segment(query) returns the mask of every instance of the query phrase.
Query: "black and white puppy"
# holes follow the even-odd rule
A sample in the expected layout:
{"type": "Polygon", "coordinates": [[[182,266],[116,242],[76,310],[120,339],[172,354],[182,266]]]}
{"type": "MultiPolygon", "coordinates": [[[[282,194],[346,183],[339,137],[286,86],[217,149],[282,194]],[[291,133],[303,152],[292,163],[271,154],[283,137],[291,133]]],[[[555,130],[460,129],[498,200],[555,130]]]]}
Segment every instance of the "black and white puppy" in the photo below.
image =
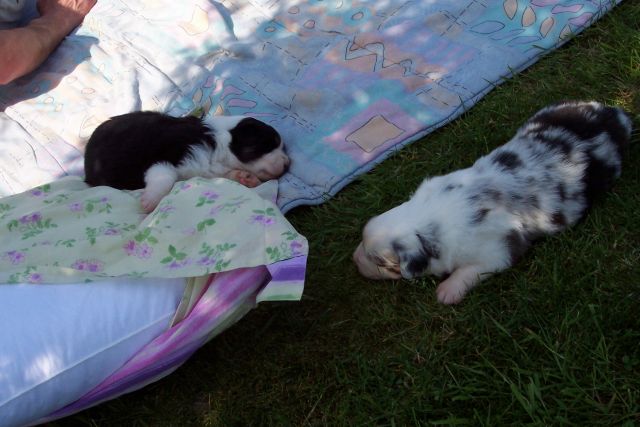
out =
{"type": "Polygon", "coordinates": [[[85,181],[92,186],[105,185],[120,189],[145,189],[141,198],[142,207],[145,212],[151,212],[177,181],[197,176],[208,178],[225,177],[239,182],[249,187],[255,187],[262,181],[278,178],[286,172],[290,162],[279,134],[273,127],[256,119],[242,116],[216,116],[204,119],[189,116],[178,118],[156,112],[147,111],[130,113],[113,117],[97,127],[90,137],[85,150],[85,181]]]}
{"type": "Polygon", "coordinates": [[[629,143],[632,123],[621,109],[607,107],[595,102],[567,102],[544,108],[527,121],[509,142],[476,161],[471,167],[442,176],[426,179],[408,201],[370,220],[364,228],[362,241],[354,252],[354,260],[362,275],[375,279],[413,278],[427,274],[446,277],[437,288],[438,301],[447,304],[459,303],[468,291],[489,275],[511,267],[537,237],[560,231],[583,219],[595,196],[608,190],[621,172],[622,149],[629,143]]]}

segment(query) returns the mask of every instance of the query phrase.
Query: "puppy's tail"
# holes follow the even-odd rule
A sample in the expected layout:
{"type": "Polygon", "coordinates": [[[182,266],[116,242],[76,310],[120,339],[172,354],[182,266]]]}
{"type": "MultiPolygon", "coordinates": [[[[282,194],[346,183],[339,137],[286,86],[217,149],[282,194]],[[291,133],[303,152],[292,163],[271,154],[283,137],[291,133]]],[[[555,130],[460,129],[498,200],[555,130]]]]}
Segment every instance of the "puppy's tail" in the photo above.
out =
{"type": "Polygon", "coordinates": [[[602,130],[607,137],[594,138],[591,145],[587,151],[588,163],[585,173],[586,192],[589,203],[600,194],[610,190],[615,180],[621,175],[623,155],[630,143],[633,128],[630,116],[622,108],[601,106],[595,112],[602,130]]]}
{"type": "Polygon", "coordinates": [[[628,147],[630,143],[633,130],[633,125],[630,113],[627,112],[620,108],[612,107],[608,107],[604,110],[611,110],[610,115],[615,116],[617,123],[613,122],[612,126],[617,127],[617,129],[610,133],[611,137],[620,150],[621,151],[628,147]]]}

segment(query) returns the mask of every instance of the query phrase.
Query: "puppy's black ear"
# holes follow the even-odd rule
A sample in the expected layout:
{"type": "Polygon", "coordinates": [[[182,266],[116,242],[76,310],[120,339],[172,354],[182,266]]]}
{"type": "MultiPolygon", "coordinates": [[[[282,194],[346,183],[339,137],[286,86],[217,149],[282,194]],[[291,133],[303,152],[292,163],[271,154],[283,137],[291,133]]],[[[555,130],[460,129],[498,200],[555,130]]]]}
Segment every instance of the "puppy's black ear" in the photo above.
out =
{"type": "Polygon", "coordinates": [[[439,258],[439,251],[437,245],[426,236],[418,233],[417,233],[410,238],[399,241],[395,241],[392,246],[399,259],[400,265],[400,271],[403,278],[410,279],[427,274],[429,265],[431,258],[439,258]]]}
{"type": "Polygon", "coordinates": [[[252,162],[269,153],[279,147],[281,143],[281,138],[277,131],[271,126],[254,118],[248,117],[238,122],[234,128],[229,131],[232,137],[229,147],[231,151],[241,162],[246,163],[252,162]]]}

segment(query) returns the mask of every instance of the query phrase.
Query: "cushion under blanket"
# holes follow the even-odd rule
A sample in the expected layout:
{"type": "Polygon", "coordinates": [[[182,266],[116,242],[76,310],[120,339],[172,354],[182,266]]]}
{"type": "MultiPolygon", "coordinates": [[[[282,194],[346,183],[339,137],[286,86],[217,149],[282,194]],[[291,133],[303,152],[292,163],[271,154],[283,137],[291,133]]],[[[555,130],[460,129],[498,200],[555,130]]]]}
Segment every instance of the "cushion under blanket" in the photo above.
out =
{"type": "Polygon", "coordinates": [[[0,286],[0,407],[0,426],[22,425],[31,422],[73,402],[117,370],[144,346],[168,328],[183,295],[186,279],[118,279],[93,283],[90,287],[83,283],[41,286],[28,284],[0,286]]]}

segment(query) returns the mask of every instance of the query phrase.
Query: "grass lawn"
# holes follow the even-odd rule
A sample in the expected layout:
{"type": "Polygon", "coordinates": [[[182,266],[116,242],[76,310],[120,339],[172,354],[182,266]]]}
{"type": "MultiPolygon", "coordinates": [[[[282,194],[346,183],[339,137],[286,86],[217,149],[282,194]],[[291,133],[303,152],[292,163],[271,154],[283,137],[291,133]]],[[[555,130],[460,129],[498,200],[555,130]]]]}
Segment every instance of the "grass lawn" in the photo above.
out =
{"type": "Polygon", "coordinates": [[[398,153],[345,188],[337,197],[321,206],[298,208],[287,215],[299,231],[308,237],[311,247],[305,294],[301,303],[265,303],[198,351],[186,364],[168,377],[143,389],[58,422],[55,426],[90,425],[106,426],[393,425],[627,425],[640,424],[640,313],[640,202],[640,131],[636,131],[623,165],[623,175],[612,192],[600,200],[585,221],[566,232],[539,242],[516,267],[492,278],[471,292],[461,305],[449,308],[435,302],[435,280],[371,282],[360,277],[350,259],[367,219],[407,199],[425,176],[441,174],[470,165],[476,158],[508,140],[524,120],[546,104],[565,99],[593,99],[628,109],[640,130],[640,0],[626,0],[593,26],[516,77],[499,86],[462,117],[398,153]]]}

